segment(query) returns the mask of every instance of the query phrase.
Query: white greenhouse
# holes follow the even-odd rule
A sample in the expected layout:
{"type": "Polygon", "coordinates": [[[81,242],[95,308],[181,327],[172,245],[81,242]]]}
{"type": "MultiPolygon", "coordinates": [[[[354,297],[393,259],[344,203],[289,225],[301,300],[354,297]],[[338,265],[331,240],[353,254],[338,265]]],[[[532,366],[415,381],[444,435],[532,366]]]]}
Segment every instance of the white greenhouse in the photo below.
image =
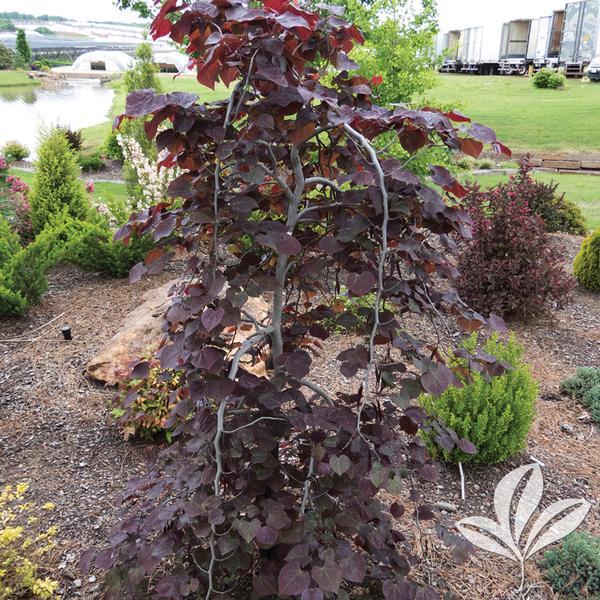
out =
{"type": "Polygon", "coordinates": [[[71,69],[73,71],[86,72],[91,71],[124,72],[132,68],[135,62],[133,58],[124,52],[116,51],[93,51],[85,53],[76,59],[71,69]]]}

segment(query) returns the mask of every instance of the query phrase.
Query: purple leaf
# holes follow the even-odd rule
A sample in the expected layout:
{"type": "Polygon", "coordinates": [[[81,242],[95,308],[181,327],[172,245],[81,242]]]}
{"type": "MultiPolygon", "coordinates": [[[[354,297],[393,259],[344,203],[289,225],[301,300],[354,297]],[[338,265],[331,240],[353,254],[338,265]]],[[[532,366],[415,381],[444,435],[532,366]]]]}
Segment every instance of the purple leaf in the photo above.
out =
{"type": "Polygon", "coordinates": [[[324,596],[322,590],[315,588],[305,589],[301,596],[301,600],[323,600],[324,596]]]}
{"type": "Polygon", "coordinates": [[[376,282],[375,276],[369,271],[364,271],[361,273],[354,273],[350,274],[347,280],[347,287],[355,296],[366,296],[372,289],[376,282]]]}
{"type": "Polygon", "coordinates": [[[472,442],[466,439],[459,439],[456,444],[458,448],[466,454],[473,455],[477,454],[477,449],[472,442]]]}
{"type": "Polygon", "coordinates": [[[219,307],[216,309],[207,308],[201,315],[201,320],[202,324],[208,332],[209,332],[216,328],[221,322],[225,314],[224,308],[219,307]]]}
{"type": "Polygon", "coordinates": [[[455,380],[454,375],[450,369],[444,365],[441,364],[436,366],[434,370],[428,371],[423,375],[421,377],[421,383],[426,392],[434,396],[440,396],[455,380]]]}
{"type": "Polygon", "coordinates": [[[301,350],[295,350],[294,352],[282,354],[279,359],[279,362],[291,376],[298,380],[302,379],[309,373],[312,360],[308,352],[301,350]]]}
{"type": "Polygon", "coordinates": [[[132,267],[129,273],[129,282],[134,283],[138,282],[146,272],[147,270],[143,262],[141,262],[132,267]]]}
{"type": "Polygon", "coordinates": [[[305,590],[309,588],[311,580],[311,575],[307,572],[302,570],[299,562],[292,562],[283,566],[278,577],[278,594],[284,596],[293,596],[302,594],[305,590]]]}
{"type": "Polygon", "coordinates": [[[334,594],[338,594],[342,581],[342,571],[339,565],[332,560],[328,560],[323,567],[313,567],[311,571],[312,577],[322,590],[326,592],[330,592],[334,594]]]}

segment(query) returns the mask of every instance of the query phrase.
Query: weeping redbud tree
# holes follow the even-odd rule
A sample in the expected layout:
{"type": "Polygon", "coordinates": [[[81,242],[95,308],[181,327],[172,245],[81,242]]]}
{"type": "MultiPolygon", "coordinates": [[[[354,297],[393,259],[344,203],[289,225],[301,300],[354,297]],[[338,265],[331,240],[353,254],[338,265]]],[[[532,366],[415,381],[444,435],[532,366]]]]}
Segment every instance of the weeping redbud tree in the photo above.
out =
{"type": "MultiPolygon", "coordinates": [[[[436,592],[409,579],[412,557],[399,520],[405,512],[420,520],[433,518],[432,510],[421,500],[416,481],[436,479],[437,471],[417,433],[427,427],[444,448],[475,452],[472,445],[409,404],[422,390],[436,395],[457,382],[438,340],[424,340],[402,326],[407,312],[439,319],[452,317],[470,331],[487,324],[485,318],[468,310],[446,281],[458,275],[443,251],[453,248],[453,237],[467,235],[469,219],[458,203],[466,191],[443,167],[431,167],[433,187],[419,180],[399,160],[379,158],[372,144],[376,137],[393,130],[410,156],[439,143],[477,157],[486,143],[506,153],[492,131],[455,112],[388,110],[372,104],[370,82],[351,73],[355,66],[347,55],[363,35],[333,7],[312,12],[283,0],[265,0],[259,8],[237,0],[186,3],[166,0],[152,25],[153,35],[184,44],[200,84],[213,88],[219,80],[233,89],[227,101],[201,105],[194,94],[157,95],[150,89],[130,94],[124,118],[152,116],[145,128],[158,145],[164,168],[176,165],[184,172],[170,186],[170,197],[184,199],[176,205],[161,204],[134,216],[116,235],[125,241],[133,234],[153,234],[158,246],[132,273],[133,279],[159,271],[173,256],[175,247],[187,254],[187,269],[163,323],[169,339],[157,354],[163,368],[183,371],[180,401],[170,418],[176,440],[146,478],[131,483],[126,494],[130,507],[111,536],[109,547],[95,554],[96,567],[108,570],[109,595],[160,598],[299,598],[306,600],[352,598],[440,598],[436,592]],[[331,394],[312,374],[332,320],[354,325],[363,341],[352,338],[335,358],[347,392],[331,394]],[[343,286],[351,297],[369,297],[367,315],[334,312],[330,306],[343,286]],[[258,320],[247,308],[248,300],[261,294],[270,303],[268,318],[258,320]],[[269,355],[267,376],[255,375],[247,367],[249,357],[269,355]],[[408,507],[398,498],[408,489],[408,507]],[[247,331],[243,342],[235,332],[247,331]]],[[[503,367],[483,353],[474,357],[473,367],[497,374],[503,367]]],[[[135,377],[144,377],[149,365],[143,361],[134,368],[135,377]]]]}

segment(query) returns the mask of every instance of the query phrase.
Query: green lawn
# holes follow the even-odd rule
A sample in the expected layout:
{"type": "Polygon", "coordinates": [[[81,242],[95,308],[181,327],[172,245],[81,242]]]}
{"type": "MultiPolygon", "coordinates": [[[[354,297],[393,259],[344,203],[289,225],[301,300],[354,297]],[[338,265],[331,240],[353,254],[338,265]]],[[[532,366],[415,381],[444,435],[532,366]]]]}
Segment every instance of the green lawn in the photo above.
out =
{"type": "MultiPolygon", "coordinates": [[[[559,191],[580,206],[583,212],[590,230],[600,227],[600,177],[585,175],[581,175],[538,173],[534,173],[534,177],[539,180],[547,183],[553,180],[559,183],[559,191]]],[[[491,175],[485,175],[481,176],[477,176],[477,180],[483,187],[488,188],[507,180],[509,176],[491,175]]]]}
{"type": "Polygon", "coordinates": [[[426,94],[426,99],[446,105],[454,105],[471,118],[493,128],[502,142],[517,151],[600,151],[600,85],[569,79],[564,90],[535,89],[529,77],[479,76],[444,74],[439,76],[438,85],[426,94]]]}
{"type": "MultiPolygon", "coordinates": [[[[111,182],[97,182],[95,185],[95,189],[93,197],[96,201],[101,202],[110,197],[117,199],[127,199],[127,189],[125,185],[121,183],[111,182]]],[[[34,173],[17,169],[11,169],[10,174],[18,177],[24,181],[31,187],[34,179],[34,173]]],[[[83,177],[83,179],[93,179],[93,174],[87,177],[83,177]]]]}
{"type": "Polygon", "coordinates": [[[13,87],[36,86],[40,84],[36,81],[29,78],[26,72],[22,71],[10,71],[0,70],[0,88],[5,87],[13,87]]]}
{"type": "MultiPolygon", "coordinates": [[[[82,130],[84,138],[84,152],[92,152],[101,148],[110,132],[114,118],[125,111],[126,95],[122,78],[106,84],[116,90],[110,114],[110,121],[105,122],[82,130]]],[[[172,74],[158,74],[165,93],[175,92],[173,91],[197,93],[202,101],[209,102],[226,98],[230,92],[221,84],[213,91],[208,88],[201,86],[193,75],[183,75],[174,79],[172,74]]]]}

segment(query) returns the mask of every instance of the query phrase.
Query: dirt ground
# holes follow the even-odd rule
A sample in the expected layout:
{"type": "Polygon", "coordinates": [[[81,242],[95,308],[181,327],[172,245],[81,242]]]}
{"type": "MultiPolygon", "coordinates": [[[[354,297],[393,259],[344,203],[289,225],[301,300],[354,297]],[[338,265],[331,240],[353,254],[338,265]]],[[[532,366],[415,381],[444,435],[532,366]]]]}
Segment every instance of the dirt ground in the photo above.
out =
{"type": "MultiPolygon", "coordinates": [[[[114,393],[86,379],[86,364],[111,337],[129,311],[135,309],[143,292],[173,278],[173,272],[130,286],[127,281],[111,280],[63,266],[51,273],[49,292],[26,318],[0,322],[0,485],[28,481],[32,499],[38,503],[53,502],[58,506],[46,524],[59,526],[59,545],[49,562],[54,577],[60,580],[63,598],[98,599],[101,591],[100,578],[80,575],[75,565],[80,551],[105,539],[124,483],[143,468],[157,450],[153,446],[125,443],[109,419],[107,405],[114,393]],[[63,341],[60,329],[64,324],[72,327],[73,341],[63,341]]],[[[457,468],[444,469],[441,480],[424,488],[427,501],[444,503],[443,518],[451,523],[465,516],[493,516],[493,491],[501,477],[516,467],[536,461],[542,462],[546,488],[543,505],[565,498],[585,498],[594,504],[582,528],[600,535],[600,426],[592,424],[581,406],[559,394],[559,383],[579,366],[600,366],[600,297],[577,288],[569,308],[532,322],[509,324],[526,347],[526,358],[541,386],[537,414],[525,451],[502,465],[485,468],[470,467],[465,471],[466,500],[460,499],[460,478],[457,468]]],[[[448,552],[427,527],[419,531],[406,522],[413,532],[412,545],[425,559],[419,573],[450,599],[485,600],[526,598],[537,600],[554,598],[533,560],[527,567],[526,595],[517,594],[518,565],[479,551],[466,566],[455,566],[448,552]]],[[[340,345],[330,339],[316,367],[315,379],[332,393],[339,389],[339,376],[332,357],[340,345]]],[[[571,264],[582,238],[563,235],[555,238],[571,264]]]]}

